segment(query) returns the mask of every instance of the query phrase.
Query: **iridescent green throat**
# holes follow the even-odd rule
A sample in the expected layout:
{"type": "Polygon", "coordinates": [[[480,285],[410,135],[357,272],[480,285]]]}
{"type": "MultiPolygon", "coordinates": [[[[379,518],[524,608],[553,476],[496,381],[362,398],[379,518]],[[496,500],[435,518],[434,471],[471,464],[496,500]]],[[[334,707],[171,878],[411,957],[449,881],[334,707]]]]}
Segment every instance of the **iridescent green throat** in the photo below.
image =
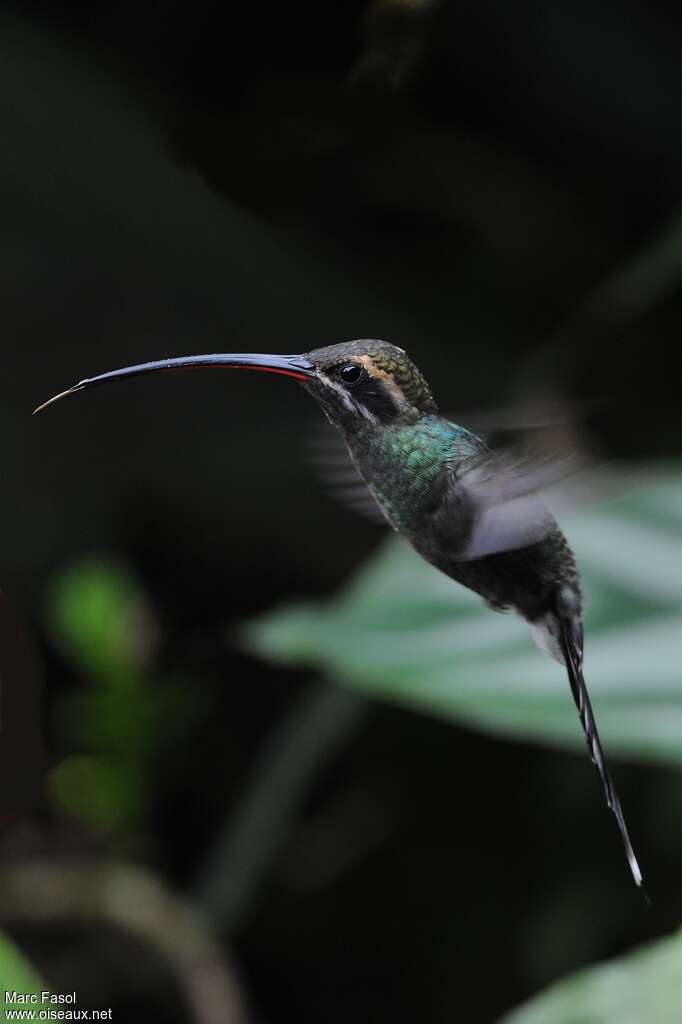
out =
{"type": "Polygon", "coordinates": [[[426,415],[413,422],[398,421],[378,429],[365,431],[360,436],[346,437],[355,463],[394,527],[399,530],[409,531],[417,526],[420,518],[438,501],[450,475],[462,462],[480,453],[484,447],[481,441],[467,430],[436,415],[426,415]]]}

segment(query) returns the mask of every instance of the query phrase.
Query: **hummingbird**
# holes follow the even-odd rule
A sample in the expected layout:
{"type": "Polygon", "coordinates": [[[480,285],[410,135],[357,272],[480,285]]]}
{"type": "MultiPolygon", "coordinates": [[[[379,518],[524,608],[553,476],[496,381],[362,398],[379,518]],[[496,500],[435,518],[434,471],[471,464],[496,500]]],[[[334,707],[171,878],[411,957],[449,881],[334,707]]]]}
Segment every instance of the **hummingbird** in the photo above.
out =
{"type": "Polygon", "coordinates": [[[238,369],[278,374],[296,380],[316,399],[330,423],[340,432],[352,462],[385,519],[436,569],[478,594],[493,610],[514,610],[527,621],[538,649],[564,665],[592,762],[599,772],[607,803],[616,819],[635,885],[642,885],[642,876],[627,829],[621,805],[605,757],[583,671],[582,593],[576,559],[558,524],[538,493],[547,471],[494,454],[479,436],[440,414],[428,383],[404,350],[384,340],[364,339],[321,347],[300,355],[221,353],[164,359],[133,365],[85,379],[39,406],[36,412],[73,393],[113,381],[153,373],[203,367],[238,369]]]}

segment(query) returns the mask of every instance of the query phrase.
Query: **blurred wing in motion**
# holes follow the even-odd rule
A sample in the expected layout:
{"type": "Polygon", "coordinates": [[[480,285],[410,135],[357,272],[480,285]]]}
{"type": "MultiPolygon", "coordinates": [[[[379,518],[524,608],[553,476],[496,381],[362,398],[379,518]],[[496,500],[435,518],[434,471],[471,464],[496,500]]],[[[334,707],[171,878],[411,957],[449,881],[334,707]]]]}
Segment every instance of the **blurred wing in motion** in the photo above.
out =
{"type": "Polygon", "coordinates": [[[339,431],[324,420],[311,430],[309,443],[312,460],[324,490],[337,502],[376,525],[386,526],[390,525],[379,505],[352,461],[347,447],[339,431]]]}
{"type": "Polygon", "coordinates": [[[499,408],[460,410],[457,415],[446,415],[447,419],[464,424],[493,450],[522,447],[542,454],[558,450],[581,448],[586,418],[589,412],[604,405],[604,401],[592,402],[590,406],[583,402],[569,402],[562,398],[555,397],[542,400],[537,399],[524,401],[499,408]]]}
{"type": "Polygon", "coordinates": [[[551,497],[553,506],[583,504],[585,495],[577,484],[576,472],[588,464],[578,423],[585,410],[555,398],[488,411],[473,411],[460,419],[484,441],[490,450],[488,458],[475,460],[458,475],[458,484],[465,492],[469,509],[473,514],[473,526],[469,542],[461,556],[467,560],[526,546],[542,539],[556,524],[545,502],[551,497]]]}
{"type": "Polygon", "coordinates": [[[460,492],[456,500],[461,504],[464,495],[466,509],[472,520],[469,539],[460,556],[464,560],[481,558],[492,554],[524,547],[539,541],[555,527],[555,520],[545,503],[541,494],[580,468],[580,460],[574,455],[515,458],[509,454],[490,454],[487,458],[477,459],[457,474],[452,488],[460,492]]]}
{"type": "MultiPolygon", "coordinates": [[[[586,463],[576,455],[522,454],[503,449],[472,460],[458,470],[451,502],[446,496],[444,513],[449,517],[474,513],[474,526],[469,543],[460,556],[464,559],[474,559],[498,552],[522,547],[541,539],[555,524],[540,494],[563,481],[586,463]],[[462,506],[462,494],[466,495],[466,511],[462,506]]],[[[325,490],[340,504],[375,524],[390,526],[381,508],[353,463],[343,438],[335,428],[324,422],[309,433],[312,460],[325,490]]]]}

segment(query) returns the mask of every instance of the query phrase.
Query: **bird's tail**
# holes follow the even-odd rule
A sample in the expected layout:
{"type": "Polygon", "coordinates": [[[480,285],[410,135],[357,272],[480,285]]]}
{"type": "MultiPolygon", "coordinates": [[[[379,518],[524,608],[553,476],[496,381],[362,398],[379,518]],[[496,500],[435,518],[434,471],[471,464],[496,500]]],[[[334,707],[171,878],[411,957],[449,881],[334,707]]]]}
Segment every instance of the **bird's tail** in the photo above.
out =
{"type": "Polygon", "coordinates": [[[558,612],[557,617],[559,622],[560,632],[559,638],[573,696],[585,735],[591,759],[599,772],[603,785],[608,806],[615,815],[624,845],[629,866],[635,882],[638,886],[642,886],[642,876],[628,832],[620,802],[605,758],[582,669],[583,653],[582,627],[563,612],[558,612]]]}

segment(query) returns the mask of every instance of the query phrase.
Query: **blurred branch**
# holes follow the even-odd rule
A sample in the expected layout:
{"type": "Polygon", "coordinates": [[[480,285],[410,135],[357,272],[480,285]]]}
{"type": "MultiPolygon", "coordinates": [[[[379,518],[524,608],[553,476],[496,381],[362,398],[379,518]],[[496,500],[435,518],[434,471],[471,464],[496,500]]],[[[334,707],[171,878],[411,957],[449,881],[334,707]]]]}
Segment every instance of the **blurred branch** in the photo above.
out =
{"type": "Polygon", "coordinates": [[[225,931],[233,932],[238,926],[308,790],[317,777],[324,763],[331,759],[369,713],[371,705],[362,698],[329,683],[321,685],[305,697],[273,732],[261,751],[254,766],[252,782],[240,806],[236,810],[196,882],[195,898],[204,911],[225,931]]]}
{"type": "Polygon", "coordinates": [[[579,317],[587,315],[617,323],[624,322],[642,314],[663,302],[678,289],[682,280],[682,213],[678,213],[664,230],[645,248],[628,263],[609,277],[596,289],[590,293],[578,312],[579,317]]]}
{"type": "Polygon", "coordinates": [[[245,1024],[246,1017],[237,982],[220,948],[198,915],[157,879],[142,871],[124,864],[77,862],[61,863],[36,861],[27,864],[7,866],[0,869],[0,915],[4,922],[53,926],[76,922],[121,929],[150,945],[169,962],[196,1024],[245,1024]]]}
{"type": "Polygon", "coordinates": [[[572,351],[576,342],[603,336],[625,326],[660,306],[679,290],[682,280],[682,212],[678,212],[648,245],[587,293],[572,314],[560,325],[521,369],[520,390],[524,391],[524,381],[530,381],[532,390],[538,388],[538,379],[545,394],[548,389],[547,378],[560,376],[561,354],[572,351]]]}

